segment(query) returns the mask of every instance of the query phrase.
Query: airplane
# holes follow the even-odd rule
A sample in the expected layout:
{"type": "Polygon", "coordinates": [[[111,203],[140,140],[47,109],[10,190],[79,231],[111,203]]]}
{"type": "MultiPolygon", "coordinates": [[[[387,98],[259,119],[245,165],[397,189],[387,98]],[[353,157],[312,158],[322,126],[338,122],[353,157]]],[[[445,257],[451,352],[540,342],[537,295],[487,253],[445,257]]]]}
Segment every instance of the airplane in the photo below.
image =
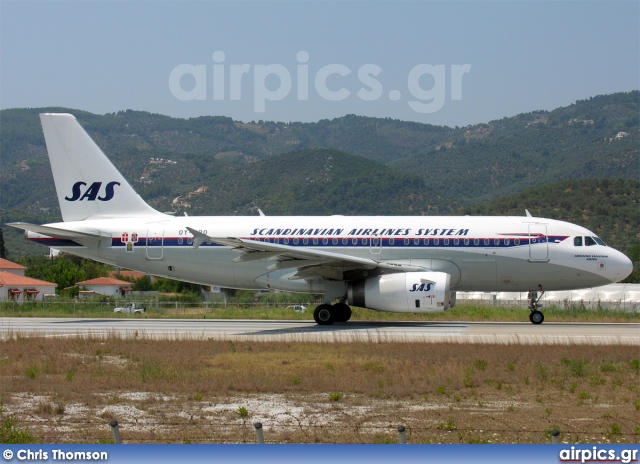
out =
{"type": "Polygon", "coordinates": [[[308,216],[243,216],[178,217],[156,211],[143,200],[71,114],[44,113],[40,116],[63,221],[44,225],[13,223],[8,225],[24,230],[27,240],[86,258],[155,275],[199,284],[238,289],[268,289],[324,295],[323,302],[314,310],[314,319],[320,326],[349,321],[354,306],[380,311],[419,313],[444,311],[455,306],[457,291],[529,291],[530,323],[541,324],[544,320],[538,291],[578,289],[603,285],[622,280],[632,272],[632,263],[624,254],[608,246],[592,232],[580,226],[557,220],[533,217],[528,212],[522,217],[421,216],[386,217],[308,216]]]}

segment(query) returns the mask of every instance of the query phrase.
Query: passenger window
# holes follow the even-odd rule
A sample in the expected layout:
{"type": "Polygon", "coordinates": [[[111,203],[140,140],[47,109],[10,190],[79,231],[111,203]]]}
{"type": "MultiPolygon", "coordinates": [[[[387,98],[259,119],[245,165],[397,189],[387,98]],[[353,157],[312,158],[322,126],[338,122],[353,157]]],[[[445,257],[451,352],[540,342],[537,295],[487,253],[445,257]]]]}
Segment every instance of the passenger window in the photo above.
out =
{"type": "Polygon", "coordinates": [[[582,246],[582,237],[580,236],[576,236],[574,239],[574,246],[582,246]]]}
{"type": "Polygon", "coordinates": [[[584,237],[585,241],[585,246],[592,246],[596,245],[596,243],[593,239],[592,237],[586,236],[584,237]]]}

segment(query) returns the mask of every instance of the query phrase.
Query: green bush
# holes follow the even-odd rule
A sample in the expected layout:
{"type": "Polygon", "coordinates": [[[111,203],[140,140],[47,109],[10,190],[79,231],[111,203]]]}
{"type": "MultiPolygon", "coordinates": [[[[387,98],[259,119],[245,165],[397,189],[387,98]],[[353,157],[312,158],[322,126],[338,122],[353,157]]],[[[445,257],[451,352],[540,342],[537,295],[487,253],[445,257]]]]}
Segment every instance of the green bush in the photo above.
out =
{"type": "Polygon", "coordinates": [[[7,444],[32,444],[36,441],[27,428],[21,428],[15,427],[17,423],[13,417],[9,416],[4,416],[2,407],[0,410],[0,443],[7,444]]]}

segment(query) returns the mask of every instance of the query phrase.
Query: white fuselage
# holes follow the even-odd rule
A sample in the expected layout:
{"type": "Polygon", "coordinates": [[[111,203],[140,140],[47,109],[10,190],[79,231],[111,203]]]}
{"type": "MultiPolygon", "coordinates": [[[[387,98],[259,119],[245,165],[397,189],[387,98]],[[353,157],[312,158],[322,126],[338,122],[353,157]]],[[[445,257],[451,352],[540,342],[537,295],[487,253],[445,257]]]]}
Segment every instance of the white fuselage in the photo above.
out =
{"type": "Polygon", "coordinates": [[[263,259],[237,262],[240,254],[231,247],[207,242],[194,249],[192,235],[186,228],[192,228],[212,237],[236,237],[286,245],[295,249],[316,249],[388,263],[409,264],[451,275],[451,290],[470,291],[534,291],[541,284],[545,290],[566,290],[598,286],[621,280],[631,272],[630,260],[621,253],[605,245],[575,246],[574,237],[594,237],[593,233],[582,227],[557,220],[529,217],[339,217],[300,217],[177,217],[163,216],[116,218],[59,223],[48,225],[81,232],[99,231],[110,237],[85,246],[29,232],[28,239],[77,255],[155,275],[202,284],[241,289],[270,288],[295,292],[324,293],[328,280],[349,280],[348,275],[328,275],[321,279],[294,279],[295,269],[268,270],[274,261],[263,259]]]}

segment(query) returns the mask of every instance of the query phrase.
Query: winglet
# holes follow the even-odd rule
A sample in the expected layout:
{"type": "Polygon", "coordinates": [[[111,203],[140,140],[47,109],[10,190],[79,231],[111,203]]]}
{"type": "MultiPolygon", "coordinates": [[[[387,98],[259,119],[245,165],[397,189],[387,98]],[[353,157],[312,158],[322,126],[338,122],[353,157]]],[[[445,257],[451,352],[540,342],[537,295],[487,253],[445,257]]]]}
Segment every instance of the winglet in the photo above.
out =
{"type": "Polygon", "coordinates": [[[259,215],[263,217],[265,217],[265,215],[261,209],[259,207],[258,209],[259,215]]]}
{"type": "Polygon", "coordinates": [[[529,209],[525,209],[526,216],[528,217],[532,217],[531,213],[527,210],[529,209]]]}
{"type": "Polygon", "coordinates": [[[193,244],[193,248],[196,249],[201,245],[207,241],[210,241],[211,239],[209,236],[192,228],[188,227],[185,228],[194,236],[193,244]]]}

